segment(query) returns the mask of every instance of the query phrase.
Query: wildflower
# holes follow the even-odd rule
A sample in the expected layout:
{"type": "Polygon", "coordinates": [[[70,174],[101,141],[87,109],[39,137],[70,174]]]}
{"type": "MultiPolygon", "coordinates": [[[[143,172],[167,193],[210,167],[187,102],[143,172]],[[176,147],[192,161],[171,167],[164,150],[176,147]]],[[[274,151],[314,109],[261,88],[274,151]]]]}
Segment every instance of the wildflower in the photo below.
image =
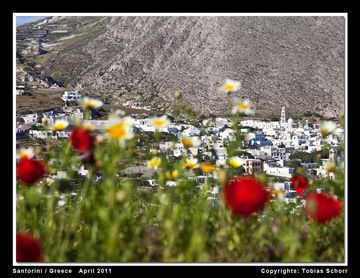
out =
{"type": "Polygon", "coordinates": [[[231,167],[236,168],[240,167],[242,165],[240,157],[236,156],[235,157],[231,157],[228,161],[228,163],[231,167]]]}
{"type": "Polygon", "coordinates": [[[159,157],[155,157],[153,158],[147,162],[147,167],[157,170],[155,169],[158,169],[161,163],[161,159],[159,157]]]}
{"type": "Polygon", "coordinates": [[[173,170],[173,171],[166,172],[166,179],[168,180],[172,180],[172,181],[176,180],[179,174],[177,170],[173,170]]]}
{"type": "Polygon", "coordinates": [[[133,125],[134,123],[132,118],[130,117],[126,117],[122,118],[112,117],[109,121],[109,125],[107,128],[107,133],[110,138],[119,140],[120,141],[128,140],[133,138],[134,136],[133,129],[133,125]]]}
{"type": "Polygon", "coordinates": [[[44,185],[46,186],[50,186],[56,181],[54,179],[50,178],[46,178],[45,181],[44,185]]]}
{"type": "Polygon", "coordinates": [[[46,116],[45,115],[42,119],[42,122],[43,126],[48,127],[50,123],[50,118],[46,116]]]}
{"type": "Polygon", "coordinates": [[[52,127],[52,130],[57,131],[61,131],[65,129],[67,129],[65,128],[69,125],[68,121],[64,120],[56,120],[52,127]]]}
{"type": "Polygon", "coordinates": [[[235,92],[239,90],[241,84],[240,83],[240,82],[229,79],[226,79],[224,85],[221,87],[220,88],[221,91],[223,91],[227,93],[231,92],[235,92]]]}
{"type": "Polygon", "coordinates": [[[215,171],[216,170],[216,166],[212,164],[208,163],[201,163],[200,166],[201,170],[205,173],[211,173],[215,171]]]}
{"type": "Polygon", "coordinates": [[[70,141],[73,148],[77,150],[78,152],[82,153],[86,151],[92,147],[94,142],[94,139],[89,132],[84,129],[80,128],[76,128],[74,129],[73,129],[69,136],[70,141]]]}
{"type": "Polygon", "coordinates": [[[44,161],[26,158],[21,158],[17,164],[16,169],[17,178],[23,183],[28,186],[32,184],[38,180],[46,173],[46,169],[44,161]]]}
{"type": "Polygon", "coordinates": [[[306,205],[305,209],[306,213],[310,218],[319,223],[325,223],[330,221],[338,216],[341,212],[342,207],[342,203],[330,195],[329,194],[314,192],[312,192],[307,195],[306,200],[306,205]]]}
{"type": "Polygon", "coordinates": [[[275,190],[272,192],[273,196],[278,198],[279,199],[283,199],[285,195],[285,191],[282,189],[278,189],[280,190],[275,190]]]}
{"type": "Polygon", "coordinates": [[[255,113],[253,109],[252,110],[252,105],[250,101],[251,100],[238,101],[238,99],[232,109],[232,114],[236,114],[238,113],[248,115],[252,115],[255,113]]]}
{"type": "Polygon", "coordinates": [[[166,115],[161,116],[163,117],[153,118],[150,120],[150,124],[156,128],[163,128],[167,127],[170,123],[170,122],[167,117],[166,115]]]}
{"type": "Polygon", "coordinates": [[[326,165],[326,170],[329,174],[330,173],[335,171],[335,166],[336,166],[334,162],[330,161],[332,162],[328,162],[326,165]]]}
{"type": "Polygon", "coordinates": [[[335,132],[336,128],[336,123],[335,123],[331,121],[325,121],[320,124],[320,131],[323,138],[324,138],[329,135],[335,132]]]}
{"type": "Polygon", "coordinates": [[[195,168],[198,167],[198,161],[197,159],[193,159],[189,158],[191,159],[186,159],[186,160],[184,164],[184,168],[190,170],[195,168]]]}
{"type": "Polygon", "coordinates": [[[94,130],[94,126],[90,123],[88,122],[84,122],[82,126],[82,130],[83,129],[86,131],[90,132],[94,130]]]}
{"type": "Polygon", "coordinates": [[[87,109],[91,110],[96,109],[102,106],[103,104],[104,103],[100,100],[90,98],[86,97],[84,97],[81,101],[81,105],[86,109],[87,109]]]}
{"type": "Polygon", "coordinates": [[[198,137],[190,137],[184,136],[181,140],[182,143],[185,149],[186,148],[196,147],[200,146],[201,142],[198,137]]]}
{"type": "Polygon", "coordinates": [[[269,197],[269,193],[263,186],[255,177],[249,176],[244,176],[233,179],[226,184],[224,188],[224,199],[226,206],[230,209],[232,213],[241,215],[245,216],[249,216],[253,213],[259,211],[263,209],[269,197]]]}
{"type": "Polygon", "coordinates": [[[29,234],[17,233],[16,236],[16,261],[19,262],[39,262],[43,261],[43,257],[41,248],[37,240],[30,235],[29,234]]]}
{"type": "Polygon", "coordinates": [[[33,148],[29,147],[31,148],[21,148],[18,153],[17,156],[18,159],[25,158],[29,158],[29,159],[33,158],[34,154],[33,148]]]}
{"type": "Polygon", "coordinates": [[[302,176],[298,175],[294,175],[291,180],[291,185],[292,183],[293,189],[294,187],[296,191],[298,195],[298,196],[302,196],[303,192],[308,189],[309,186],[306,179],[302,176]]]}

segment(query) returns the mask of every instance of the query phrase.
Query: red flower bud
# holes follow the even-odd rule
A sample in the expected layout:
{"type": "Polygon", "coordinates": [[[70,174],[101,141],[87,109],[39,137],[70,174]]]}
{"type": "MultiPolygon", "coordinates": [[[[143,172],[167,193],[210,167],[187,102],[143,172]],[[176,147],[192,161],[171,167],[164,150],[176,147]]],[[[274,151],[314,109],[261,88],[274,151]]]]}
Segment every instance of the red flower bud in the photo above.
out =
{"type": "Polygon", "coordinates": [[[31,235],[18,233],[16,236],[16,261],[19,262],[39,262],[43,261],[43,257],[41,248],[37,240],[32,237],[31,235]]]}
{"type": "Polygon", "coordinates": [[[255,212],[263,209],[269,197],[269,193],[263,186],[255,177],[249,176],[244,176],[233,179],[226,184],[224,190],[224,197],[225,203],[230,210],[235,214],[240,214],[244,216],[248,216],[255,212]]]}
{"type": "Polygon", "coordinates": [[[81,128],[76,128],[74,129],[73,129],[69,136],[70,141],[72,146],[79,152],[82,153],[86,151],[92,147],[94,142],[94,139],[89,132],[81,128]]]}
{"type": "Polygon", "coordinates": [[[342,207],[342,203],[330,195],[324,193],[310,192],[306,197],[306,205],[305,209],[306,213],[310,218],[319,223],[325,223],[330,221],[338,216],[341,212],[342,207]]]}
{"type": "Polygon", "coordinates": [[[298,196],[302,196],[303,192],[309,188],[309,186],[306,179],[302,176],[298,175],[296,175],[292,177],[291,182],[292,186],[297,192],[298,196]]]}
{"type": "Polygon", "coordinates": [[[37,181],[39,179],[46,173],[46,169],[44,161],[26,158],[21,158],[18,163],[16,167],[17,174],[17,178],[26,185],[30,185],[37,181]]]}

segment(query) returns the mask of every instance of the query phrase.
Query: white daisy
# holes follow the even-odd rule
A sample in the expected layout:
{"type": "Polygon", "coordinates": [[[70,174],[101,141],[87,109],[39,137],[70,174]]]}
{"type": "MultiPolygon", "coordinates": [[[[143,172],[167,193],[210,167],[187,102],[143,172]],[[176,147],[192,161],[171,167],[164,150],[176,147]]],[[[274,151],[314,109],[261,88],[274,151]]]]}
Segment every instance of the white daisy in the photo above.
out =
{"type": "Polygon", "coordinates": [[[86,109],[90,109],[90,110],[99,108],[100,107],[103,105],[103,102],[100,100],[90,98],[86,97],[84,97],[80,102],[82,106],[86,109]]]}
{"type": "Polygon", "coordinates": [[[152,118],[150,121],[150,124],[156,128],[158,129],[159,128],[163,128],[167,127],[170,123],[170,122],[166,115],[161,116],[163,117],[152,118]]]}
{"type": "Polygon", "coordinates": [[[239,90],[241,85],[239,81],[235,81],[230,79],[226,79],[224,85],[223,84],[220,88],[221,91],[223,91],[227,93],[231,92],[235,92],[239,90]]]}
{"type": "Polygon", "coordinates": [[[320,125],[320,131],[322,135],[323,139],[324,138],[329,135],[335,132],[335,131],[337,127],[335,122],[331,121],[323,121],[320,125]]]}
{"type": "Polygon", "coordinates": [[[232,109],[232,114],[237,114],[237,113],[249,115],[253,115],[255,113],[253,109],[252,108],[252,104],[249,99],[242,101],[236,100],[236,102],[232,109]]]}

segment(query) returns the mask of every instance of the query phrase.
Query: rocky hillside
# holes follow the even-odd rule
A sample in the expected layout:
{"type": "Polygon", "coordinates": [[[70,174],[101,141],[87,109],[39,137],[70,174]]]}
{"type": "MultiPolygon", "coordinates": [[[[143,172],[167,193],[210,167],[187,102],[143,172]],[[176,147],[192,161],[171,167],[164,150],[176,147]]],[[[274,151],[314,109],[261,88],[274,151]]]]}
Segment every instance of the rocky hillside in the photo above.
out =
{"type": "Polygon", "coordinates": [[[37,61],[42,67],[43,73],[68,86],[79,88],[83,94],[102,97],[112,103],[124,103],[128,101],[142,105],[148,105],[155,108],[168,110],[172,103],[176,91],[182,92],[184,100],[200,113],[223,114],[228,108],[226,95],[217,89],[226,78],[242,81],[242,87],[237,96],[248,98],[256,103],[258,115],[278,115],[281,107],[285,106],[290,113],[301,114],[308,111],[318,113],[326,117],[336,116],[344,110],[344,46],[345,22],[343,17],[58,17],[40,26],[49,30],[48,41],[56,44],[37,61]],[[56,33],[56,28],[64,30],[56,33]]]}

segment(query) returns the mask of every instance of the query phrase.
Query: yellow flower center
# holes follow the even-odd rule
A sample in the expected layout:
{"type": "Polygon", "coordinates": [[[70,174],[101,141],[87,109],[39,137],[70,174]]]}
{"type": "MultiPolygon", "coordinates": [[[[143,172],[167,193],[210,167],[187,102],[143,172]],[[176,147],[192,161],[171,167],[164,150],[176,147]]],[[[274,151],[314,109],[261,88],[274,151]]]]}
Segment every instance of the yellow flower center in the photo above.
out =
{"type": "Polygon", "coordinates": [[[27,150],[22,150],[24,151],[20,151],[19,156],[19,158],[30,158],[32,157],[32,153],[31,152],[27,150]]]}
{"type": "Polygon", "coordinates": [[[223,85],[225,86],[223,87],[225,91],[230,91],[234,89],[235,87],[235,85],[233,84],[225,84],[227,85],[223,85]]]}
{"type": "Polygon", "coordinates": [[[241,111],[245,111],[249,110],[250,106],[249,108],[249,105],[243,102],[236,104],[236,109],[241,111]]]}
{"type": "Polygon", "coordinates": [[[118,139],[121,140],[125,138],[126,134],[126,126],[124,122],[120,122],[120,123],[110,126],[107,131],[110,137],[114,139],[118,139]]]}
{"type": "Polygon", "coordinates": [[[186,163],[185,161],[184,168],[187,169],[191,169],[195,168],[196,164],[196,162],[194,161],[187,161],[186,163]]]}
{"type": "Polygon", "coordinates": [[[65,122],[56,122],[53,126],[53,130],[58,131],[64,130],[67,126],[67,123],[65,122]]]}
{"type": "Polygon", "coordinates": [[[152,125],[156,127],[161,127],[165,126],[166,122],[164,119],[160,118],[158,119],[156,119],[152,120],[152,125]]]}
{"type": "Polygon", "coordinates": [[[153,159],[148,162],[148,166],[151,168],[156,169],[159,167],[161,160],[157,158],[155,158],[153,159]]]}
{"type": "Polygon", "coordinates": [[[176,179],[178,176],[178,172],[179,171],[175,170],[171,172],[167,172],[166,174],[166,178],[169,180],[176,180],[176,179]]]}
{"type": "Polygon", "coordinates": [[[185,148],[189,148],[193,146],[192,141],[187,137],[186,137],[182,139],[182,144],[183,144],[185,148]]]}
{"type": "Polygon", "coordinates": [[[237,168],[241,166],[241,163],[240,165],[239,161],[232,159],[233,160],[229,160],[229,165],[235,168],[237,168]]]}
{"type": "Polygon", "coordinates": [[[200,164],[200,167],[202,171],[206,173],[210,173],[214,172],[216,168],[215,165],[207,163],[204,163],[200,164]]]}
{"type": "Polygon", "coordinates": [[[87,109],[91,109],[89,110],[96,108],[96,107],[95,103],[88,102],[83,104],[85,105],[83,106],[87,109]]]}

